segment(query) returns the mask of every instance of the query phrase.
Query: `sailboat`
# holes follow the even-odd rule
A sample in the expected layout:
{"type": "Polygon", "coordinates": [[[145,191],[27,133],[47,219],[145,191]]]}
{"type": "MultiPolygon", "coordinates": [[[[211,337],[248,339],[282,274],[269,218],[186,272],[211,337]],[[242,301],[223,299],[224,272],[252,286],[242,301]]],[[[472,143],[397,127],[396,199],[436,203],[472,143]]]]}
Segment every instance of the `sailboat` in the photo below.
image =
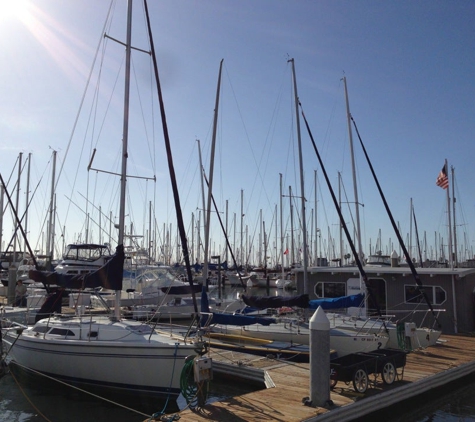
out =
{"type": "Polygon", "coordinates": [[[115,312],[113,316],[88,315],[56,316],[39,320],[31,327],[13,326],[2,331],[2,338],[8,361],[18,367],[71,383],[126,393],[144,394],[156,396],[177,397],[180,392],[180,377],[187,357],[201,355],[206,351],[198,338],[195,342],[173,339],[165,334],[160,334],[148,325],[135,321],[122,319],[120,315],[120,291],[122,287],[124,260],[124,241],[128,126],[128,103],[131,45],[132,0],[128,0],[127,11],[126,69],[125,82],[121,184],[118,245],[114,256],[98,270],[82,275],[73,275],[54,272],[48,273],[33,271],[29,275],[47,284],[55,284],[62,287],[83,289],[101,287],[116,291],[115,312]]]}
{"type": "MultiPolygon", "coordinates": [[[[255,323],[247,324],[234,323],[230,315],[223,324],[218,322],[221,318],[213,316],[209,330],[236,336],[257,338],[267,340],[272,340],[309,345],[309,324],[294,318],[290,319],[284,318],[272,320],[270,324],[255,323]]],[[[332,328],[330,332],[330,346],[340,357],[351,353],[366,352],[385,347],[389,339],[384,333],[365,333],[346,330],[339,328],[332,328]]],[[[303,303],[297,305],[304,308],[308,307],[307,278],[307,271],[308,263],[305,220],[305,202],[302,200],[302,205],[303,255],[304,287],[303,303]]],[[[304,189],[302,155],[299,116],[299,104],[295,72],[294,60],[291,59],[294,87],[297,130],[299,145],[299,151],[302,198],[304,198],[304,189]]],[[[260,309],[275,308],[289,305],[286,299],[274,296],[269,299],[266,305],[256,307],[260,309]]],[[[245,296],[242,297],[246,303],[245,296]]]]}
{"type": "MultiPolygon", "coordinates": [[[[413,323],[405,323],[401,324],[388,323],[381,313],[379,305],[373,296],[371,287],[368,284],[368,278],[361,261],[361,248],[357,251],[350,235],[328,177],[308,124],[306,117],[302,109],[302,115],[315,152],[321,167],[344,231],[355,259],[363,286],[365,287],[367,296],[372,298],[380,319],[375,320],[365,317],[361,318],[350,316],[347,318],[336,315],[329,316],[330,320],[334,319],[333,326],[340,327],[350,328],[358,332],[380,332],[384,329],[390,339],[388,345],[393,348],[400,348],[404,349],[421,348],[435,344],[441,334],[441,330],[429,329],[422,327],[418,327],[413,323]],[[415,347],[406,343],[406,337],[412,337],[416,339],[415,347]]],[[[427,296],[424,292],[418,275],[410,259],[401,237],[397,229],[393,218],[379,184],[355,124],[356,131],[381,196],[401,246],[405,253],[406,257],[419,289],[420,287],[421,292],[434,316],[437,322],[437,317],[427,296]]],[[[346,88],[346,80],[344,77],[348,122],[354,121],[349,112],[348,99],[346,88]]],[[[351,141],[351,126],[349,122],[350,139],[351,141]]],[[[358,236],[359,247],[361,242],[358,236]]]]}

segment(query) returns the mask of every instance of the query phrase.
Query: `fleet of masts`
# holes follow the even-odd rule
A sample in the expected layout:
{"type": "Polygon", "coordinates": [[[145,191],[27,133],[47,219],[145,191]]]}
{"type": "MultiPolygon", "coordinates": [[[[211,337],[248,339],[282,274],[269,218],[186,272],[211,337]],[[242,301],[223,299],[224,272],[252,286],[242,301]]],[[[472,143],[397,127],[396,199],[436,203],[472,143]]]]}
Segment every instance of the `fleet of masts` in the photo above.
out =
{"type": "MultiPolygon", "coordinates": [[[[285,193],[280,173],[281,189],[279,203],[275,205],[271,222],[264,222],[261,211],[258,220],[258,227],[250,227],[245,223],[244,208],[244,189],[240,193],[240,213],[230,213],[227,199],[223,212],[225,232],[209,239],[208,256],[220,256],[221,261],[230,262],[229,250],[224,239],[226,235],[239,265],[263,267],[270,269],[303,265],[303,247],[304,242],[302,218],[298,211],[298,199],[290,185],[285,193]],[[289,200],[288,215],[283,215],[283,202],[289,200]]],[[[114,243],[112,212],[106,214],[100,208],[96,209],[98,218],[94,220],[88,213],[85,219],[85,229],[66,240],[65,227],[57,228],[55,208],[56,200],[53,184],[51,184],[51,195],[47,202],[42,232],[39,240],[32,244],[34,252],[39,256],[51,256],[55,259],[60,258],[67,243],[114,243]]],[[[10,189],[10,194],[25,233],[30,233],[32,224],[30,214],[31,197],[30,164],[32,156],[28,154],[27,163],[23,163],[21,152],[16,163],[17,179],[12,188],[2,186],[0,192],[0,205],[4,211],[0,220],[0,239],[1,251],[28,251],[19,229],[5,230],[13,216],[5,197],[5,188],[10,189]],[[25,193],[25,206],[20,205],[22,183],[25,193]]],[[[141,250],[151,261],[171,265],[182,262],[183,258],[176,226],[172,223],[159,223],[154,220],[151,201],[148,205],[148,227],[141,234],[133,223],[125,229],[125,244],[131,250],[141,250]]],[[[325,230],[317,226],[317,203],[309,209],[308,228],[306,232],[309,266],[330,265],[349,265],[352,261],[352,256],[340,234],[335,235],[329,225],[325,230]]],[[[411,199],[409,232],[403,237],[414,262],[420,266],[449,263],[449,240],[446,235],[437,232],[429,233],[425,231],[416,235],[415,211],[411,199]]],[[[191,213],[187,230],[191,262],[204,263],[205,252],[204,238],[205,216],[201,209],[191,213]]],[[[453,266],[472,265],[474,250],[466,233],[458,236],[455,223],[456,208],[452,205],[453,233],[453,266]]],[[[377,238],[369,240],[368,248],[363,250],[363,256],[379,255],[388,256],[394,251],[402,255],[394,236],[384,240],[380,229],[377,238]]],[[[52,160],[53,173],[57,151],[53,151],[52,160]]],[[[314,171],[315,194],[317,183],[317,171],[314,171]]]]}
{"type": "MultiPolygon", "coordinates": [[[[238,265],[242,267],[288,268],[297,265],[304,267],[324,265],[347,265],[353,263],[354,259],[342,234],[342,225],[327,223],[327,227],[319,223],[318,216],[322,214],[317,207],[318,172],[314,169],[313,192],[314,204],[309,207],[305,192],[299,116],[299,104],[294,62],[291,58],[297,139],[300,172],[299,187],[284,187],[283,174],[279,173],[280,192],[271,214],[271,221],[264,221],[262,208],[258,212],[259,218],[246,219],[244,189],[240,191],[240,211],[230,212],[228,199],[221,210],[212,208],[215,151],[222,66],[221,60],[216,95],[209,171],[205,171],[202,161],[200,141],[198,147],[202,204],[188,217],[187,240],[191,262],[203,264],[206,276],[208,262],[215,257],[230,264],[230,248],[238,265]],[[222,230],[218,230],[214,213],[223,214],[222,230]],[[339,227],[337,234],[332,226],[339,227]]],[[[0,190],[0,251],[27,251],[26,242],[22,237],[15,218],[10,219],[4,198],[7,188],[14,199],[10,215],[17,214],[26,234],[40,233],[38,240],[29,238],[35,254],[48,257],[52,260],[60,259],[67,243],[107,243],[113,245],[125,238],[125,246],[132,250],[140,250],[150,261],[170,265],[183,264],[183,252],[177,224],[157,221],[151,200],[143,205],[143,224],[130,223],[117,231],[112,211],[106,211],[81,194],[86,202],[84,207],[66,198],[84,214],[84,223],[77,233],[67,233],[68,223],[61,223],[62,216],[57,216],[57,200],[55,191],[58,183],[56,172],[57,151],[53,151],[51,161],[51,181],[49,198],[45,199],[44,214],[38,217],[37,227],[31,230],[31,207],[37,188],[32,191],[30,185],[31,153],[24,164],[21,152],[12,173],[17,170],[16,183],[10,179],[0,190]],[[13,221],[11,232],[5,229],[6,221],[13,221]],[[23,191],[26,205],[19,205],[23,191]]],[[[458,266],[473,261],[474,251],[467,234],[457,237],[457,231],[455,202],[448,197],[448,214],[453,220],[448,222],[448,234],[419,232],[416,223],[416,214],[411,200],[408,232],[404,239],[413,261],[421,266],[442,263],[458,266]]],[[[354,243],[363,260],[373,255],[388,256],[395,252],[402,257],[400,246],[390,238],[383,243],[381,229],[376,240],[370,239],[367,245],[363,245],[359,202],[351,120],[346,80],[344,76],[344,85],[353,182],[353,199],[347,198],[340,172],[338,175],[339,203],[355,204],[347,209],[351,216],[354,243]]],[[[101,171],[91,167],[95,149],[87,170],[101,171]]],[[[455,177],[452,169],[452,184],[455,177]]]]}

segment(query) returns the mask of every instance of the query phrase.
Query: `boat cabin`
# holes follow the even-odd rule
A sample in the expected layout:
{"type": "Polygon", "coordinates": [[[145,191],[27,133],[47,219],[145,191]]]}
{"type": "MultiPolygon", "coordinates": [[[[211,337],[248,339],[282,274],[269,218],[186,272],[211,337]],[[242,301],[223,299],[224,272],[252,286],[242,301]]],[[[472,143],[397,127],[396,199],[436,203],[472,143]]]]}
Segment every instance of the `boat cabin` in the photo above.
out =
{"type": "MultiPolygon", "coordinates": [[[[401,321],[414,322],[419,326],[424,326],[430,328],[437,328],[434,324],[438,321],[441,325],[440,329],[446,334],[465,333],[475,331],[475,268],[417,268],[417,272],[423,286],[422,290],[430,301],[434,312],[432,312],[416,282],[409,267],[405,266],[394,267],[390,266],[365,266],[364,269],[368,278],[368,285],[383,315],[390,315],[393,322],[401,321]]],[[[297,283],[297,294],[308,293],[310,299],[329,298],[356,294],[365,290],[361,286],[358,267],[310,267],[308,271],[308,285],[306,291],[303,286],[303,269],[296,269],[297,283]]],[[[368,315],[375,315],[376,309],[374,302],[368,301],[363,311],[368,315]]]]}

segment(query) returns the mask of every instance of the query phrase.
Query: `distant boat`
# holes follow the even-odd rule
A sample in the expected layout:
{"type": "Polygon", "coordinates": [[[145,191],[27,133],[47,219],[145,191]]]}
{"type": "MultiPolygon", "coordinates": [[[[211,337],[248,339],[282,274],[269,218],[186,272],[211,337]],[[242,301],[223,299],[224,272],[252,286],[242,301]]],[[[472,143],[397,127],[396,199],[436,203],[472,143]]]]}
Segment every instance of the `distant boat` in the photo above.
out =
{"type": "Polygon", "coordinates": [[[55,268],[55,271],[62,274],[79,275],[89,273],[98,269],[104,265],[112,256],[109,245],[104,245],[92,243],[85,243],[81,244],[68,244],[61,260],[55,268]]]}
{"type": "Polygon", "coordinates": [[[391,266],[391,259],[389,255],[375,254],[373,255],[369,255],[367,260],[366,263],[367,266],[391,266]]]}

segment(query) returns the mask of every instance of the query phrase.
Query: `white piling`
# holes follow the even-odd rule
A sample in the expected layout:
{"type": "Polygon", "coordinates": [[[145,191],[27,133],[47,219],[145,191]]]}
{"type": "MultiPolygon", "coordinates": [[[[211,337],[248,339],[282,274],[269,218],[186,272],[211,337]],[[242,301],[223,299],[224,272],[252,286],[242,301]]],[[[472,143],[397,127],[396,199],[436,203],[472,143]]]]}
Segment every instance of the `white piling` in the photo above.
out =
{"type": "Polygon", "coordinates": [[[331,404],[330,397],[330,323],[323,309],[319,306],[309,321],[310,335],[310,401],[309,405],[313,407],[324,407],[331,404]]]}

